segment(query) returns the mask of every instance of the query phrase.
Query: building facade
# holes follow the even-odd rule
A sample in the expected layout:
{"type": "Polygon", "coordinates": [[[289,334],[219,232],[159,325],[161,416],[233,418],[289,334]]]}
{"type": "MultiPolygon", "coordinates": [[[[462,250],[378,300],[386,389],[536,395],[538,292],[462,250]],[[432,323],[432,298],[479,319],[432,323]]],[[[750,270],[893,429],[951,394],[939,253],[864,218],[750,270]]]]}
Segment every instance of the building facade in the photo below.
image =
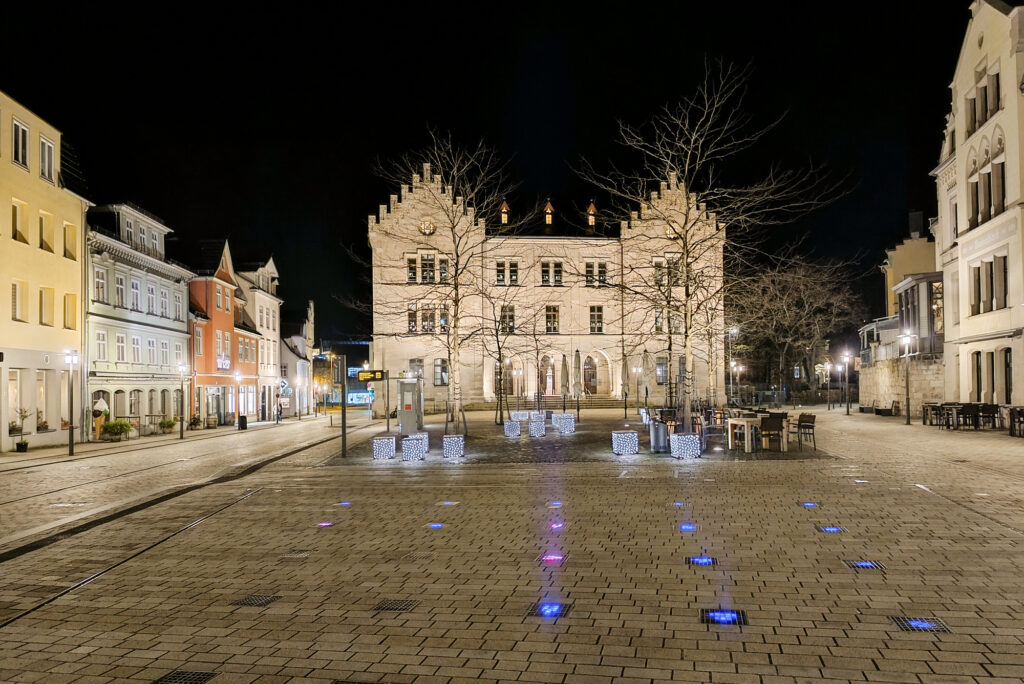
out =
{"type": "Polygon", "coordinates": [[[83,426],[81,357],[83,309],[84,224],[88,201],[66,189],[62,181],[61,132],[7,95],[0,93],[0,192],[8,208],[0,213],[0,276],[7,290],[0,313],[0,372],[6,384],[0,403],[0,419],[6,427],[0,440],[0,451],[14,450],[16,442],[24,438],[32,447],[68,443],[68,428],[83,426]],[[79,358],[78,365],[68,363],[65,352],[71,349],[79,358]],[[69,408],[69,391],[75,407],[69,408]]]}
{"type": "MultiPolygon", "coordinates": [[[[421,377],[425,410],[444,410],[451,380],[453,336],[459,335],[461,400],[466,404],[494,401],[499,393],[555,402],[566,395],[621,400],[625,395],[652,403],[664,401],[683,362],[682,320],[656,307],[643,291],[672,288],[680,247],[663,220],[664,209],[688,201],[682,187],[672,178],[651,195],[652,210],[638,212],[610,235],[594,229],[596,210],[593,204],[579,215],[560,216],[549,201],[538,230],[510,236],[499,231],[510,209],[506,203],[491,229],[457,198],[446,197],[441,179],[426,166],[368,221],[373,268],[373,332],[371,366],[389,370],[392,379],[403,376],[421,377]],[[448,217],[463,216],[458,232],[461,243],[478,245],[469,253],[458,251],[448,217]]],[[[724,402],[723,325],[721,308],[705,311],[710,320],[692,335],[694,398],[724,402]]],[[[693,267],[720,285],[722,270],[720,243],[693,267]]],[[[724,240],[724,230],[710,218],[702,231],[715,240],[724,240]]],[[[374,414],[384,414],[385,391],[374,385],[374,414]]]]}
{"type": "Polygon", "coordinates": [[[1019,361],[1024,353],[1024,259],[1021,235],[1024,209],[1020,201],[1024,184],[1022,172],[1024,105],[1018,86],[1024,76],[1024,8],[1013,7],[1000,0],[975,0],[950,88],[951,102],[939,164],[933,171],[938,199],[938,215],[933,224],[937,268],[941,271],[944,290],[945,399],[1005,404],[1018,403],[1024,375],[1019,361]]]}
{"type": "Polygon", "coordinates": [[[239,286],[239,278],[235,272],[228,243],[224,240],[201,241],[198,246],[196,277],[191,280],[189,289],[192,366],[194,370],[194,390],[191,395],[191,415],[198,415],[202,424],[210,427],[235,423],[239,415],[254,421],[258,412],[257,387],[259,378],[258,348],[261,337],[246,312],[247,299],[239,286]]]}
{"type": "MultiPolygon", "coordinates": [[[[86,342],[83,361],[88,371],[88,388],[91,408],[107,407],[110,420],[121,419],[130,421],[142,435],[155,432],[161,419],[184,416],[183,392],[187,393],[191,377],[188,320],[189,283],[194,274],[186,268],[167,259],[164,242],[171,230],[155,217],[129,203],[93,207],[88,213],[87,246],[87,275],[88,307],[83,337],[86,342]]],[[[98,439],[104,418],[91,419],[91,438],[98,439]]]]}
{"type": "Polygon", "coordinates": [[[280,352],[281,376],[280,388],[278,399],[282,416],[289,417],[308,415],[312,412],[314,404],[313,360],[319,351],[314,347],[315,321],[314,302],[309,300],[304,315],[295,315],[286,319],[283,323],[280,352]]]}
{"type": "Polygon", "coordinates": [[[282,301],[277,295],[278,273],[272,257],[265,262],[249,264],[238,267],[238,282],[248,301],[247,310],[260,336],[258,343],[258,384],[256,413],[259,420],[274,420],[277,394],[280,386],[280,309],[282,301]]]}

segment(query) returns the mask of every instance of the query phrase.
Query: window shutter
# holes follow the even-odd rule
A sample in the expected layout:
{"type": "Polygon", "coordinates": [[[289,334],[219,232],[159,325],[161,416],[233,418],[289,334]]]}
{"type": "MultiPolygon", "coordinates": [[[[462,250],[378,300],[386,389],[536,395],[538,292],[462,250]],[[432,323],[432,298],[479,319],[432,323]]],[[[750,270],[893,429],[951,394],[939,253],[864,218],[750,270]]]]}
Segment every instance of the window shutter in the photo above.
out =
{"type": "Polygon", "coordinates": [[[1001,309],[1006,307],[1006,256],[997,256],[994,260],[994,281],[995,309],[1001,309]]]}

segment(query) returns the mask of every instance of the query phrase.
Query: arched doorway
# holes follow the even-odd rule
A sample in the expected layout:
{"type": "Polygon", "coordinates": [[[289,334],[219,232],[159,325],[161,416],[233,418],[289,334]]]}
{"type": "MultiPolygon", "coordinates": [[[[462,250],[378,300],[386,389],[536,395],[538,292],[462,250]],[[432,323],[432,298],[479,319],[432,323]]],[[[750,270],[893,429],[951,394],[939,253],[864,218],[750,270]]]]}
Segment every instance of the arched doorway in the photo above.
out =
{"type": "Polygon", "coordinates": [[[593,395],[597,393],[598,387],[598,372],[597,359],[592,356],[587,356],[583,365],[583,382],[585,394],[593,395]]]}
{"type": "Polygon", "coordinates": [[[114,400],[113,405],[111,408],[111,415],[112,419],[119,419],[127,416],[127,401],[126,392],[123,390],[117,390],[114,394],[114,400]]]}
{"type": "Polygon", "coordinates": [[[557,387],[555,375],[555,368],[553,360],[549,356],[545,356],[541,359],[538,376],[539,384],[541,393],[547,395],[552,395],[556,394],[557,387]]]}
{"type": "Polygon", "coordinates": [[[500,382],[503,387],[503,393],[508,396],[514,395],[515,390],[515,385],[513,369],[511,363],[505,363],[503,369],[500,363],[496,362],[494,368],[494,374],[495,394],[502,392],[502,387],[498,387],[500,382]]]}

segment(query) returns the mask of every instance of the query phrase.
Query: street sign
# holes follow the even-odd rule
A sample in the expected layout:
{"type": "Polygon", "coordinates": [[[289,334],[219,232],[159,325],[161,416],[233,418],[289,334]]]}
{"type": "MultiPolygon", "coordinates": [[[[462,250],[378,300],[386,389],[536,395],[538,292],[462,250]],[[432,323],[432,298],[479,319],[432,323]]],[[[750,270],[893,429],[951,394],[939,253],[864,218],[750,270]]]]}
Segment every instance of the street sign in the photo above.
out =
{"type": "Polygon", "coordinates": [[[360,370],[357,375],[357,380],[361,382],[374,381],[380,381],[384,380],[385,371],[381,370],[360,370]]]}

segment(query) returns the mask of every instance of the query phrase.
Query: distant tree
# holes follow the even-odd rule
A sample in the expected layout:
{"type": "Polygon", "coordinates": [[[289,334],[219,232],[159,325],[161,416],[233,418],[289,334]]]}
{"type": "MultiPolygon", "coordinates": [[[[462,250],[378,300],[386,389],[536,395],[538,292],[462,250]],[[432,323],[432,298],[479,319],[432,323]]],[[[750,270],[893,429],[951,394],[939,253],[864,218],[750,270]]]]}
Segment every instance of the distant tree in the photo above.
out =
{"type": "Polygon", "coordinates": [[[815,168],[787,170],[772,166],[750,181],[729,182],[721,169],[732,163],[730,178],[750,177],[750,170],[739,155],[759,143],[780,119],[756,125],[745,100],[751,70],[712,60],[705,64],[705,76],[693,95],[663,108],[642,126],[619,123],[619,142],[636,157],[634,169],[601,171],[583,159],[578,173],[612,202],[612,213],[632,227],[655,224],[659,229],[623,231],[624,252],[630,254],[632,263],[623,265],[623,273],[611,285],[622,289],[625,309],[662,322],[661,331],[650,336],[668,352],[669,375],[672,379],[673,348],[681,346],[683,359],[674,401],[682,409],[684,424],[689,425],[694,373],[694,340],[701,334],[713,339],[725,334],[721,311],[726,285],[724,259],[733,260],[727,268],[736,268],[745,260],[756,229],[789,223],[841,195],[840,183],[830,180],[815,168]]]}

